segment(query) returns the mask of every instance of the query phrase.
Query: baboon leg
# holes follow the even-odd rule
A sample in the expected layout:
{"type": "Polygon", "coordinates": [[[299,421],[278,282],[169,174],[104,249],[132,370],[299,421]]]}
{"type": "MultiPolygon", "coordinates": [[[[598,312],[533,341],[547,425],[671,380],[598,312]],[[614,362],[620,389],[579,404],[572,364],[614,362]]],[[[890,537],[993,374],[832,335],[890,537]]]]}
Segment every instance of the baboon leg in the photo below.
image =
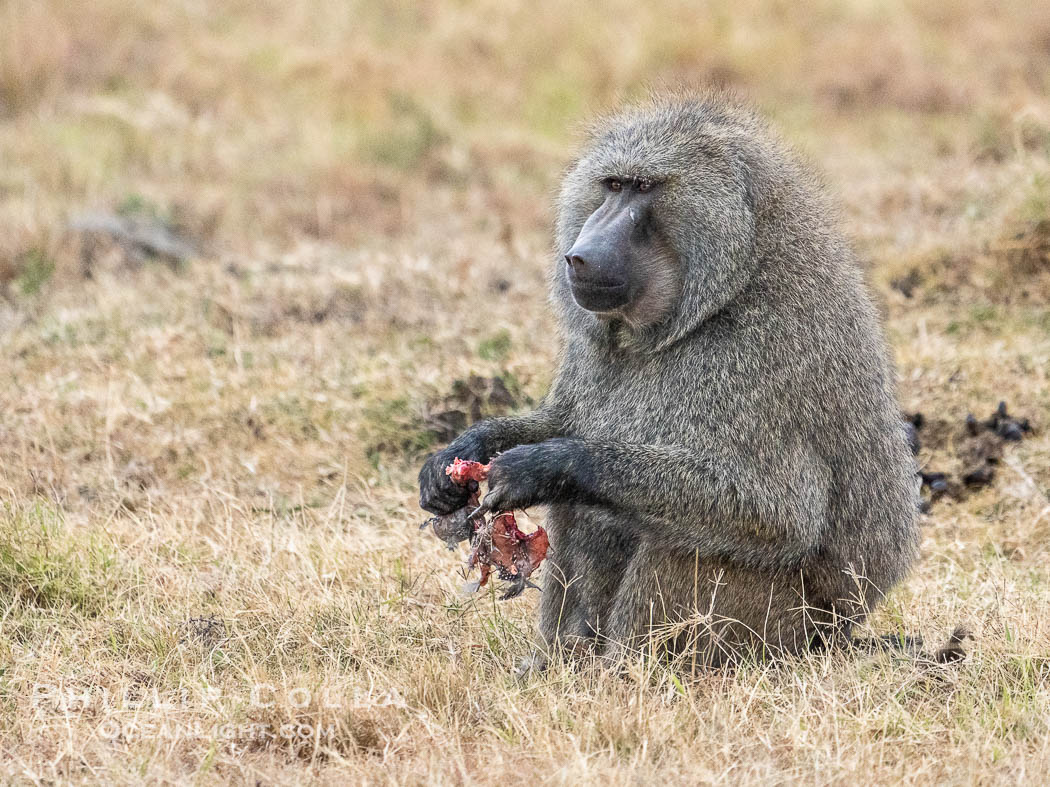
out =
{"type": "Polygon", "coordinates": [[[607,661],[614,662],[632,654],[660,651],[664,653],[677,652],[697,636],[694,621],[703,615],[696,610],[702,602],[699,574],[695,594],[692,578],[700,566],[694,557],[670,555],[655,544],[641,544],[626,569],[610,609],[608,625],[604,633],[603,656],[607,661]]]}
{"type": "Polygon", "coordinates": [[[595,639],[601,635],[622,578],[634,551],[634,541],[612,523],[600,520],[604,515],[596,511],[572,511],[556,508],[551,511],[547,524],[552,543],[550,556],[544,568],[543,591],[540,606],[539,634],[548,655],[558,650],[568,654],[582,655],[592,649],[595,639]]]}
{"type": "Polygon", "coordinates": [[[717,666],[745,657],[766,658],[804,650],[813,634],[800,589],[801,585],[764,572],[707,564],[690,555],[669,555],[657,545],[644,545],[637,550],[624,576],[613,605],[608,640],[603,647],[603,657],[612,662],[629,655],[688,656],[698,666],[717,666]]]}
{"type": "Polygon", "coordinates": [[[549,557],[544,568],[543,589],[540,604],[539,624],[540,646],[548,657],[560,650],[571,651],[580,646],[580,641],[589,639],[593,636],[589,623],[586,604],[581,591],[579,561],[574,559],[571,551],[563,548],[558,550],[557,557],[549,557]]]}

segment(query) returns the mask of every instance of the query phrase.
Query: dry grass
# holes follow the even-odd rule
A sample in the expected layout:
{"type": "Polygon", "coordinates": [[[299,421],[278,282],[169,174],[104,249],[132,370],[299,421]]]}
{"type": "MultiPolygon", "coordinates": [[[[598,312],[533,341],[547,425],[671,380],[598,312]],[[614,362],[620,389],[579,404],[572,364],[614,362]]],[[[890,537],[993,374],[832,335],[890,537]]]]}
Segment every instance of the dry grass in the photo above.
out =
{"type": "MultiPolygon", "coordinates": [[[[0,670],[0,767],[8,778],[30,782],[753,783],[1043,783],[1050,767],[1050,125],[1050,12],[1028,1],[822,2],[615,2],[585,11],[550,2],[171,2],[12,0],[0,5],[0,670]],[[921,632],[936,641],[961,622],[975,631],[967,662],[949,669],[903,659],[823,656],[693,678],[641,661],[626,678],[558,668],[520,685],[510,667],[527,652],[534,601],[459,596],[458,559],[417,528],[414,471],[431,441],[426,418],[447,407],[455,379],[501,376],[520,408],[544,393],[554,352],[543,284],[549,252],[550,197],[581,120],[652,83],[709,80],[747,90],[826,173],[887,312],[905,408],[952,419],[987,414],[1001,397],[1043,429],[1008,452],[993,485],[961,502],[939,502],[924,522],[923,561],[871,624],[871,630],[921,632]],[[103,247],[87,258],[67,222],[85,209],[115,210],[164,222],[198,244],[200,258],[174,266],[103,247]]],[[[933,447],[921,457],[933,470],[951,463],[948,449],[933,447]]]]}

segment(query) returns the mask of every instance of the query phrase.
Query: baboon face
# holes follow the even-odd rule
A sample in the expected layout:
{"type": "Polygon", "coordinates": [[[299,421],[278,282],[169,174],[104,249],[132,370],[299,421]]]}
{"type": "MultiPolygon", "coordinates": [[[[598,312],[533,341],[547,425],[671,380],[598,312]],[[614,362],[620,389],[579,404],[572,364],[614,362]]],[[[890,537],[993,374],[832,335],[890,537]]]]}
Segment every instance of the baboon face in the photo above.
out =
{"type": "Polygon", "coordinates": [[[681,279],[676,258],[661,235],[657,206],[662,183],[643,177],[610,175],[601,180],[601,203],[587,219],[571,247],[564,255],[567,277],[573,299],[582,308],[601,316],[620,317],[631,322],[654,323],[664,318],[678,297],[681,279]]]}

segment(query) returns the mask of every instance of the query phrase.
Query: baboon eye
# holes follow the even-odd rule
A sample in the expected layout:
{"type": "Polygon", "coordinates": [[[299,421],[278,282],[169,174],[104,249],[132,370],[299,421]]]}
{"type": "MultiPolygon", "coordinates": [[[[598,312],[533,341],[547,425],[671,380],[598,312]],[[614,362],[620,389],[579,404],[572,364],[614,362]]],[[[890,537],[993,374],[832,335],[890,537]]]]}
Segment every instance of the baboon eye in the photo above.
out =
{"type": "Polygon", "coordinates": [[[652,182],[648,180],[640,180],[638,184],[638,188],[640,192],[648,192],[652,187],[652,182]]]}
{"type": "Polygon", "coordinates": [[[616,178],[610,178],[605,182],[610,191],[616,192],[620,192],[622,189],[622,181],[616,178]]]}

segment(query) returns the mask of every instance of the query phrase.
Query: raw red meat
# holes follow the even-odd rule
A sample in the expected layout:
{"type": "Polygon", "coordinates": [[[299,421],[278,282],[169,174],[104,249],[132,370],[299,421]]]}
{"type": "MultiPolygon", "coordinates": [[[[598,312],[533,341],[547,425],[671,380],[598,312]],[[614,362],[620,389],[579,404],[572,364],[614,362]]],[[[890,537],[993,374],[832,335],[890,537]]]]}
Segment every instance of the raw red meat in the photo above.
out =
{"type": "MultiPolygon", "coordinates": [[[[460,540],[471,539],[471,550],[467,565],[468,569],[480,568],[479,588],[485,585],[493,571],[511,585],[501,598],[508,599],[520,595],[526,587],[537,587],[528,579],[546,557],[549,547],[549,537],[542,526],[529,534],[521,531],[512,512],[497,512],[487,519],[484,513],[470,516],[479,506],[479,492],[474,492],[465,507],[442,517],[436,517],[423,524],[433,523],[434,532],[453,548],[460,540]]],[[[445,470],[454,483],[465,486],[471,481],[480,482],[486,481],[490,465],[456,458],[445,470]]]]}

